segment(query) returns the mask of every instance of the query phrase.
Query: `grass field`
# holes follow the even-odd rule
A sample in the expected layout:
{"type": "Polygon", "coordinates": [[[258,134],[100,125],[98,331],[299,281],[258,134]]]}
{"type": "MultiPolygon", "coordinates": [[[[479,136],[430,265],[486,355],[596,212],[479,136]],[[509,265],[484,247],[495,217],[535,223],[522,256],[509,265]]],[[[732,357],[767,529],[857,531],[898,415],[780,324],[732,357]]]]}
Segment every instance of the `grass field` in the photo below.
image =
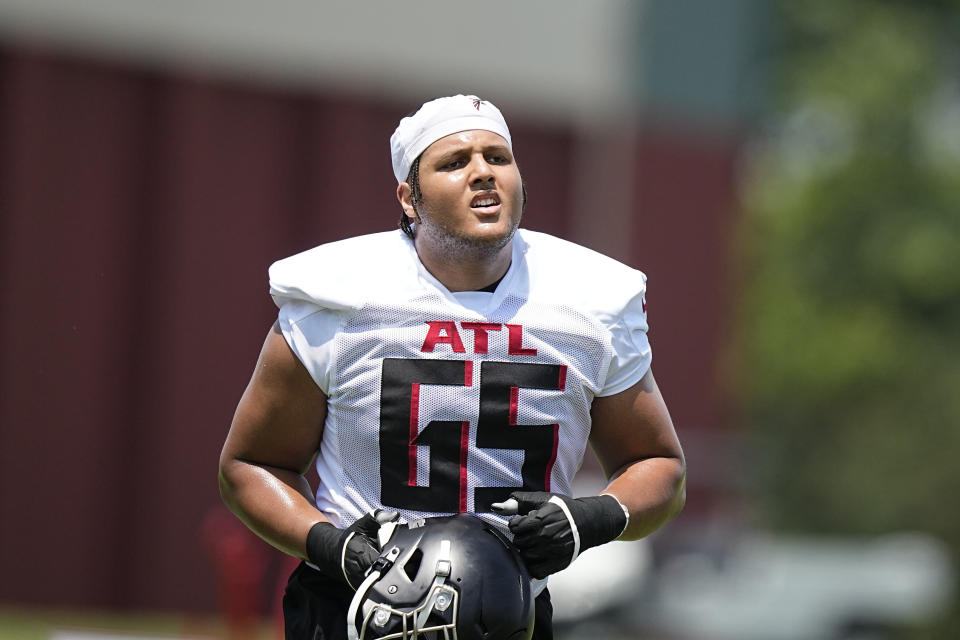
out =
{"type": "Polygon", "coordinates": [[[32,610],[0,608],[0,640],[50,640],[57,632],[68,631],[81,632],[85,634],[99,633],[106,639],[112,636],[128,636],[148,638],[177,638],[207,640],[275,640],[276,634],[271,633],[271,625],[263,624],[252,634],[243,638],[236,638],[237,634],[230,634],[220,619],[191,616],[121,614],[101,612],[86,612],[51,610],[32,610]]]}
{"type": "MultiPolygon", "coordinates": [[[[109,612],[101,612],[54,610],[29,610],[0,607],[0,640],[50,640],[65,632],[76,634],[76,640],[164,640],[172,639],[185,640],[279,640],[280,636],[272,621],[265,621],[250,635],[231,633],[219,618],[176,615],[121,614],[109,612]]],[[[599,634],[586,631],[568,633],[556,632],[559,640],[652,640],[631,635],[612,634],[606,629],[599,634]]],[[[61,636],[67,640],[70,636],[61,636]]]]}

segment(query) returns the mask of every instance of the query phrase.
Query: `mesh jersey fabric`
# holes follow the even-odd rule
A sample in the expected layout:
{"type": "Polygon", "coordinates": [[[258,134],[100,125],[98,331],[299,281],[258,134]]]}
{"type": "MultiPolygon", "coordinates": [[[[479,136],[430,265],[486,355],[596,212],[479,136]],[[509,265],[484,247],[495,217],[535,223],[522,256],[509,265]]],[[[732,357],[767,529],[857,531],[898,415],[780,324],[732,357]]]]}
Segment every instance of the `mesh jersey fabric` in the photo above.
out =
{"type": "Polygon", "coordinates": [[[319,477],[316,506],[337,526],[345,527],[374,507],[398,509],[404,521],[468,511],[502,527],[505,519],[490,512],[489,506],[520,487],[571,495],[571,482],[582,461],[590,431],[590,405],[595,396],[612,395],[635,384],[649,368],[652,355],[646,332],[645,275],[604,255],[549,235],[522,229],[514,235],[511,267],[494,292],[451,293],[421,265],[411,240],[399,230],[367,235],[322,245],[277,262],[270,267],[270,292],[279,308],[279,323],[287,343],[328,398],[328,410],[316,466],[319,477]]]}

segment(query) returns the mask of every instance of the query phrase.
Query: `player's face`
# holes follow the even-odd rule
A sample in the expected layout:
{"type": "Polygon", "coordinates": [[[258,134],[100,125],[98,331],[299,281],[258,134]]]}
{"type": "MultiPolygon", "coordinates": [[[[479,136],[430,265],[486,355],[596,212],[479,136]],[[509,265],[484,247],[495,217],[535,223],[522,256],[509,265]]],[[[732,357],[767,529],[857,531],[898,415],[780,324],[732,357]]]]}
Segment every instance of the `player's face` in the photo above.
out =
{"type": "Polygon", "coordinates": [[[422,201],[418,208],[417,242],[431,242],[435,249],[465,257],[493,255],[508,244],[520,222],[523,207],[522,179],[507,142],[500,135],[484,130],[470,130],[449,135],[435,142],[422,153],[419,174],[422,201]]]}

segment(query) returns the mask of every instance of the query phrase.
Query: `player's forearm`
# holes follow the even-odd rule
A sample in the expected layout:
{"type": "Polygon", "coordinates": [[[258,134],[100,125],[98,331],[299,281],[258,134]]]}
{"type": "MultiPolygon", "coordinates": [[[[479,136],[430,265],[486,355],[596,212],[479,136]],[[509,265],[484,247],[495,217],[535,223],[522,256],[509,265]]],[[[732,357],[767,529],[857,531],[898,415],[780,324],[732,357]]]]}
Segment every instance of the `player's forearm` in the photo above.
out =
{"type": "Polygon", "coordinates": [[[631,464],[610,483],[604,492],[614,495],[629,511],[629,523],[619,539],[624,540],[635,540],[647,536],[665,524],[682,510],[685,500],[685,464],[682,459],[670,457],[657,457],[638,461],[631,464]]]}
{"type": "Polygon", "coordinates": [[[303,475],[289,470],[255,464],[239,460],[233,460],[220,465],[219,480],[221,496],[228,508],[252,530],[267,542],[284,552],[300,558],[306,558],[305,542],[309,531],[313,524],[326,518],[315,508],[309,485],[303,475]]]}

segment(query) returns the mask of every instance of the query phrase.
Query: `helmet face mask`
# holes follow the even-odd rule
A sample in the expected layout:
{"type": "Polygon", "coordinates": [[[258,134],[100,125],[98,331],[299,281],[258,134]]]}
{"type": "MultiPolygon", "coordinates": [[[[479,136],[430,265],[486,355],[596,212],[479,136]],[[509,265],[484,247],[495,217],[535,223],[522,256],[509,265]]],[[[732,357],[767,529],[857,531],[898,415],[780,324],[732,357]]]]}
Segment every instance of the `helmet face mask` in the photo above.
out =
{"type": "Polygon", "coordinates": [[[470,514],[423,520],[396,528],[364,582],[356,592],[348,613],[348,637],[352,640],[526,640],[532,635],[534,610],[529,575],[511,543],[491,525],[470,514]]]}

